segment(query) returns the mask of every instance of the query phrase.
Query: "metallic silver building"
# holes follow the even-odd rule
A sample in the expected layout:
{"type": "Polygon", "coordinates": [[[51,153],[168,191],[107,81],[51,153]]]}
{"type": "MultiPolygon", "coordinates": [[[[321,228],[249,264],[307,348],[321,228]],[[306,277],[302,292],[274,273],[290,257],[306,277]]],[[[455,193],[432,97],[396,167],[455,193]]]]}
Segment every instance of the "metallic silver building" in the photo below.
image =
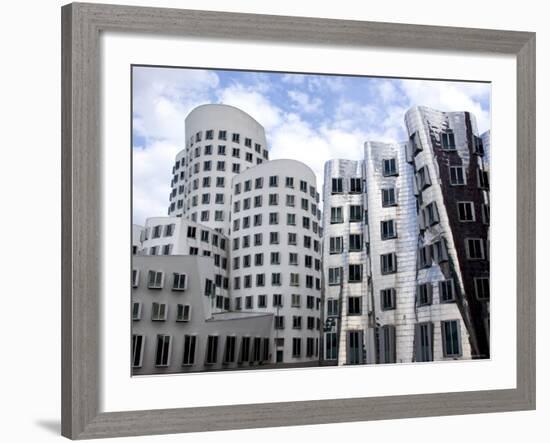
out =
{"type": "Polygon", "coordinates": [[[410,362],[452,359],[487,358],[489,354],[489,292],[488,229],[489,217],[488,172],[482,138],[478,136],[474,118],[468,112],[445,113],[418,106],[406,112],[405,123],[410,137],[407,142],[395,144],[366,142],[364,161],[333,160],[326,163],[324,195],[325,229],[323,260],[325,287],[324,307],[326,312],[324,358],[344,364],[410,362]],[[364,210],[364,219],[346,219],[344,214],[357,213],[364,210]],[[361,191],[353,184],[362,182],[361,191]],[[334,309],[335,298],[340,309],[334,309]],[[364,244],[359,245],[359,233],[364,244]]]}

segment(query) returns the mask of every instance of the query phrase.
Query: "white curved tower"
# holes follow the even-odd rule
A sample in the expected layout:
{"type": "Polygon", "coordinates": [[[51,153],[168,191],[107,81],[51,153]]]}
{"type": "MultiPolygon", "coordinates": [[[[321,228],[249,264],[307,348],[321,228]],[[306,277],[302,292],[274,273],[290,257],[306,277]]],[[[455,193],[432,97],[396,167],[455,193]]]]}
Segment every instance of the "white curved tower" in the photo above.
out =
{"type": "Polygon", "coordinates": [[[186,147],[177,154],[173,168],[168,215],[179,216],[202,224],[225,234],[229,232],[230,219],[229,206],[231,181],[233,176],[268,159],[268,152],[264,129],[258,122],[246,113],[232,106],[217,104],[208,104],[199,106],[191,111],[185,121],[186,147]]]}
{"type": "Polygon", "coordinates": [[[233,179],[231,238],[231,294],[234,309],[251,312],[272,312],[275,316],[275,347],[273,355],[274,362],[297,363],[317,360],[321,319],[321,238],[319,200],[315,175],[309,167],[295,160],[273,160],[245,171],[233,179]]]}

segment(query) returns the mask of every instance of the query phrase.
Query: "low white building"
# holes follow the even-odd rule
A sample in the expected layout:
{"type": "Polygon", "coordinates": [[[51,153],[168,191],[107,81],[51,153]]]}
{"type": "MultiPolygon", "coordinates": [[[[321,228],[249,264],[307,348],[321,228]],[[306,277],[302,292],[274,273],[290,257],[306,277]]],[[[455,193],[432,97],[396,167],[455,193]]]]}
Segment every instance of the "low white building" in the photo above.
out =
{"type": "Polygon", "coordinates": [[[269,364],[272,359],[273,315],[265,312],[233,313],[217,313],[212,309],[211,300],[216,290],[214,282],[215,276],[211,257],[186,255],[142,256],[133,256],[132,285],[132,370],[133,375],[176,373],[257,367],[269,364]]]}

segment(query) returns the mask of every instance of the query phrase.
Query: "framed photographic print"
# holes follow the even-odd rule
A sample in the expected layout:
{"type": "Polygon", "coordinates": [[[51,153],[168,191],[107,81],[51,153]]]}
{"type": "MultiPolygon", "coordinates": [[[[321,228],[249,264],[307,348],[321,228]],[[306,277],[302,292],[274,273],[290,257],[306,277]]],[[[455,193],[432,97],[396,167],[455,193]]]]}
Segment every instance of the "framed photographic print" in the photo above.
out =
{"type": "Polygon", "coordinates": [[[63,38],[63,342],[62,433],[73,439],[354,421],[532,409],[535,405],[535,138],[535,35],[530,33],[91,4],[70,4],[62,8],[63,38]]]}

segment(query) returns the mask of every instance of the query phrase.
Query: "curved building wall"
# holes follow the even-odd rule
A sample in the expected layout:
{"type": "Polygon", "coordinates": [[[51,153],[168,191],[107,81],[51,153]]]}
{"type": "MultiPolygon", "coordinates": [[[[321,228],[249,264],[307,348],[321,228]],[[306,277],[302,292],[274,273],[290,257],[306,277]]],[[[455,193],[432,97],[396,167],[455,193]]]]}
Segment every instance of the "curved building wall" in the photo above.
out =
{"type": "Polygon", "coordinates": [[[226,234],[229,230],[230,219],[229,206],[231,181],[233,176],[268,159],[267,143],[263,127],[249,115],[235,107],[218,104],[207,104],[195,108],[187,117],[185,121],[186,147],[177,154],[173,168],[168,215],[181,216],[192,221],[200,223],[226,234]]]}
{"type": "MultiPolygon", "coordinates": [[[[456,112],[446,113],[423,107],[416,107],[407,112],[405,120],[410,139],[408,155],[418,179],[419,170],[425,168],[431,180],[424,189],[418,189],[419,199],[419,248],[432,248],[428,266],[419,265],[418,278],[419,283],[433,283],[433,304],[419,310],[419,321],[435,318],[439,321],[458,320],[461,328],[462,358],[473,356],[488,357],[488,334],[483,323],[486,308],[485,303],[477,300],[475,294],[474,277],[489,277],[488,248],[488,224],[481,223],[482,215],[482,204],[488,204],[488,192],[479,187],[478,171],[483,169],[482,155],[475,155],[474,146],[477,130],[474,117],[468,112],[456,112]],[[478,240],[485,256],[482,260],[468,258],[467,243],[469,238],[478,240]],[[440,280],[452,281],[455,300],[443,301],[440,280]],[[463,202],[471,203],[472,219],[465,221],[460,218],[458,205],[463,202]],[[453,184],[450,171],[456,167],[463,168],[464,181],[460,184],[453,184]],[[453,133],[455,149],[445,149],[443,143],[443,133],[453,133]],[[431,204],[437,208],[437,220],[427,222],[427,209],[431,204]],[[434,246],[440,241],[444,243],[445,257],[441,261],[435,252],[434,246]]],[[[436,359],[442,359],[443,333],[437,324],[434,328],[434,353],[436,359]]]]}
{"type": "Polygon", "coordinates": [[[274,361],[303,362],[317,360],[320,329],[321,277],[321,241],[319,199],[315,175],[311,169],[302,163],[292,160],[275,160],[249,169],[235,177],[232,184],[231,219],[231,291],[233,310],[272,312],[275,316],[275,334],[274,361]],[[299,351],[295,342],[300,342],[299,351]]]}
{"type": "MultiPolygon", "coordinates": [[[[406,161],[406,144],[367,142],[365,146],[366,190],[368,205],[370,240],[370,249],[372,269],[372,294],[374,310],[374,320],[377,327],[393,327],[395,336],[395,362],[401,363],[414,361],[415,305],[416,277],[416,260],[418,236],[416,204],[416,197],[414,193],[414,170],[406,161]],[[395,270],[383,269],[383,256],[395,254],[395,270]],[[395,189],[395,204],[384,203],[383,190],[395,189]],[[385,170],[384,163],[395,161],[395,171],[385,170]],[[389,291],[393,291],[393,303],[389,304],[383,298],[389,291]]],[[[383,362],[379,355],[378,362],[383,362]]]]}
{"type": "Polygon", "coordinates": [[[222,312],[230,309],[229,288],[229,239],[224,235],[206,226],[177,217],[153,217],[147,219],[144,227],[141,231],[141,248],[139,255],[155,256],[176,255],[182,255],[206,257],[204,262],[209,263],[213,271],[215,288],[210,297],[210,309],[214,312],[222,312]]]}
{"type": "Polygon", "coordinates": [[[367,354],[374,350],[368,345],[367,332],[370,304],[368,295],[369,261],[366,245],[369,241],[365,215],[366,204],[364,190],[364,162],[338,159],[329,161],[325,164],[324,187],[323,192],[324,210],[323,267],[325,288],[324,297],[324,311],[327,322],[327,331],[324,338],[324,358],[328,360],[338,360],[339,364],[358,364],[366,362],[367,354]],[[359,265],[361,274],[359,279],[350,275],[351,268],[359,265]],[[355,334],[351,340],[351,334],[355,334]]]}

